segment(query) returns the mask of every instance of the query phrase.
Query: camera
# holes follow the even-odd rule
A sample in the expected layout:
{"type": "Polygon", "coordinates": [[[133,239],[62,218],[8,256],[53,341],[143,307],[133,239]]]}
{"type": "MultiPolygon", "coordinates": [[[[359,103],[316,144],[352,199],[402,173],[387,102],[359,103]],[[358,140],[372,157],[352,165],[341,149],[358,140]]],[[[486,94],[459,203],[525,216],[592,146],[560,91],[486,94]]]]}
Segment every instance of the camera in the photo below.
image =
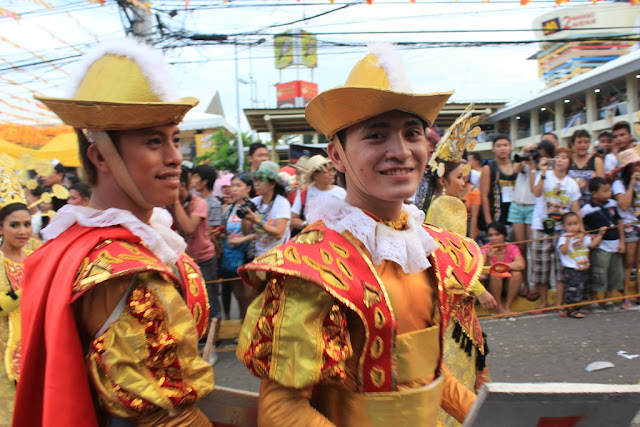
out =
{"type": "Polygon", "coordinates": [[[599,154],[605,154],[605,150],[604,147],[600,146],[596,146],[596,152],[599,154]]]}
{"type": "Polygon", "coordinates": [[[537,162],[540,158],[540,152],[536,149],[532,149],[522,155],[518,153],[514,155],[514,162],[518,163],[520,162],[532,160],[537,162]]]}
{"type": "Polygon", "coordinates": [[[243,202],[239,208],[237,209],[236,213],[239,218],[242,219],[247,215],[249,211],[255,212],[257,211],[257,207],[249,198],[245,197],[243,197],[243,202]]]}
{"type": "Polygon", "coordinates": [[[551,158],[547,159],[547,165],[549,169],[553,169],[555,166],[555,160],[554,158],[551,158]]]}

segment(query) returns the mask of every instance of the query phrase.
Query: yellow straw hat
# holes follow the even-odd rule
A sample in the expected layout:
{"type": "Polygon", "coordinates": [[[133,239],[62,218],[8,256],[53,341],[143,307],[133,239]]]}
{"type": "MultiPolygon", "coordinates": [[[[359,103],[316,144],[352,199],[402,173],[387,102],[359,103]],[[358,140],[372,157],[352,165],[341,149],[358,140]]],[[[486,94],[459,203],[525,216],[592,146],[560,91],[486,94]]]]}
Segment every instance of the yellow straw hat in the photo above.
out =
{"type": "Polygon", "coordinates": [[[306,107],[305,116],[310,125],[331,140],[336,132],[361,121],[392,110],[398,110],[413,114],[423,119],[431,126],[453,92],[447,92],[427,94],[416,94],[412,92],[404,71],[402,60],[392,45],[387,43],[377,43],[369,46],[370,53],[354,66],[344,86],[325,91],[316,96],[306,107]]]}
{"type": "Polygon", "coordinates": [[[68,98],[36,97],[59,116],[62,121],[68,125],[78,128],[102,130],[130,130],[181,122],[185,114],[199,102],[196,98],[178,98],[172,85],[170,76],[163,58],[157,51],[132,39],[125,39],[101,44],[81,59],[71,85],[68,98]]]}

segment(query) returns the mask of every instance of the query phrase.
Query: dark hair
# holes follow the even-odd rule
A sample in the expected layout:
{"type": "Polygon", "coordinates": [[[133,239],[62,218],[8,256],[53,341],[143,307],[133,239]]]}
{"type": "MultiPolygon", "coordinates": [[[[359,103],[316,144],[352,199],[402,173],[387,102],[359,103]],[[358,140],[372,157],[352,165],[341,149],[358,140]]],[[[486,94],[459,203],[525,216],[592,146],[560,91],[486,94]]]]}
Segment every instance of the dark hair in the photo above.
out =
{"type": "Polygon", "coordinates": [[[181,183],[185,184],[187,189],[189,189],[189,170],[187,167],[183,166],[181,168],[180,179],[180,183],[181,183]]]}
{"type": "Polygon", "coordinates": [[[629,134],[631,134],[631,129],[629,123],[625,121],[620,121],[615,123],[614,123],[611,129],[612,129],[612,132],[614,132],[620,129],[626,129],[629,134]]]}
{"type": "Polygon", "coordinates": [[[3,223],[7,216],[17,211],[21,211],[22,210],[26,211],[30,213],[30,212],[27,205],[26,204],[17,202],[18,203],[12,203],[8,205],[1,209],[0,210],[0,225],[3,223]]]}
{"type": "Polygon", "coordinates": [[[511,141],[509,137],[507,135],[503,134],[498,134],[496,135],[495,135],[492,141],[492,146],[495,146],[496,142],[503,139],[508,141],[511,146],[511,141]]]}
{"type": "Polygon", "coordinates": [[[545,139],[544,139],[538,144],[537,148],[540,152],[542,150],[546,152],[551,157],[553,157],[555,153],[556,146],[555,145],[552,141],[545,139]]]}
{"type": "Polygon", "coordinates": [[[73,184],[70,188],[70,190],[76,190],[79,194],[81,198],[90,198],[91,196],[91,190],[89,186],[85,183],[81,182],[80,182],[73,184]]]}
{"type": "MultiPolygon", "coordinates": [[[[457,168],[462,164],[455,162],[440,160],[441,159],[436,159],[437,164],[444,164],[444,172],[442,178],[447,179],[451,172],[457,168]]],[[[432,184],[434,189],[439,188],[439,177],[437,173],[433,173],[432,176],[432,184]]]]}
{"type": "Polygon", "coordinates": [[[569,147],[571,148],[576,139],[579,138],[586,137],[590,139],[591,137],[589,133],[585,130],[584,129],[580,129],[578,130],[577,130],[572,134],[571,139],[569,143],[569,147]]]}
{"type": "Polygon", "coordinates": [[[556,134],[551,132],[546,132],[540,136],[544,139],[544,136],[549,135],[554,137],[556,141],[557,139],[558,141],[558,138],[556,134]]]}
{"type": "Polygon", "coordinates": [[[191,172],[192,174],[197,175],[203,180],[206,180],[206,186],[209,191],[213,191],[214,184],[218,176],[216,169],[214,167],[207,165],[199,165],[192,169],[191,172]]]}
{"type": "Polygon", "coordinates": [[[594,177],[589,181],[588,185],[589,191],[592,193],[598,191],[602,185],[606,185],[610,184],[608,180],[606,178],[602,177],[594,177]]]}
{"type": "Polygon", "coordinates": [[[561,220],[561,224],[563,224],[564,225],[566,221],[570,218],[574,216],[577,217],[579,217],[577,213],[572,211],[570,211],[562,215],[561,220]]]}
{"type": "Polygon", "coordinates": [[[250,174],[251,173],[246,173],[237,174],[233,176],[231,182],[235,179],[237,179],[241,181],[246,185],[250,187],[249,197],[251,198],[255,197],[255,192],[253,184],[253,180],[250,174]]]}
{"type": "Polygon", "coordinates": [[[469,154],[468,152],[468,157],[473,157],[474,159],[482,164],[484,159],[482,157],[480,153],[476,152],[470,152],[469,154]]]}
{"type": "Polygon", "coordinates": [[[601,137],[613,138],[613,133],[605,130],[598,135],[598,139],[603,138],[601,137]]]}
{"type": "MultiPolygon", "coordinates": [[[[88,184],[93,187],[97,182],[97,170],[95,166],[88,157],[87,153],[88,149],[91,144],[87,139],[80,128],[75,128],[79,147],[79,153],[82,165],[86,175],[88,184]]],[[[116,150],[119,154],[119,139],[116,131],[107,131],[108,136],[111,138],[116,150]]]]}
{"type": "Polygon", "coordinates": [[[506,237],[508,233],[507,232],[506,226],[501,222],[492,222],[492,223],[488,225],[487,230],[492,229],[496,231],[500,234],[506,237]]]}
{"type": "Polygon", "coordinates": [[[266,145],[262,143],[258,142],[254,142],[256,143],[252,143],[249,147],[249,156],[252,156],[258,149],[263,148],[268,149],[266,145]]]}

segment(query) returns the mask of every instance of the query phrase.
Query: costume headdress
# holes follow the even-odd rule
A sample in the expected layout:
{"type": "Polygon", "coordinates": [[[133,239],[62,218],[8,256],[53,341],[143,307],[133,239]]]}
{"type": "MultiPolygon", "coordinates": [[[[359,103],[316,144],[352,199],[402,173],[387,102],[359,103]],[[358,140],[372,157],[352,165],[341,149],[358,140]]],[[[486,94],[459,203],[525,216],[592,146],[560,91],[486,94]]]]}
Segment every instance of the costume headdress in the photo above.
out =
{"type": "Polygon", "coordinates": [[[146,200],[133,180],[129,171],[106,131],[139,129],[169,124],[178,124],[187,112],[197,104],[198,100],[194,98],[177,98],[162,56],[148,46],[139,43],[132,39],[125,39],[99,45],[81,60],[75,76],[72,80],[69,98],[37,97],[61,118],[67,124],[81,129],[89,142],[95,145],[109,167],[118,186],[134,203],[146,209],[155,207],[146,200]]]}
{"type": "Polygon", "coordinates": [[[474,105],[472,102],[459,117],[454,122],[448,129],[437,145],[429,163],[433,170],[437,170],[438,176],[442,177],[444,174],[444,164],[438,164],[436,159],[456,163],[461,163],[463,154],[467,150],[471,151],[476,145],[477,141],[473,139],[469,141],[468,137],[474,138],[480,134],[482,128],[473,126],[479,120],[478,116],[472,117],[474,105]]]}
{"type": "Polygon", "coordinates": [[[336,132],[358,122],[392,110],[399,110],[414,114],[432,125],[441,110],[453,92],[426,94],[416,94],[412,92],[403,67],[402,59],[391,44],[383,43],[369,44],[369,54],[354,66],[344,86],[325,91],[316,96],[306,107],[305,116],[307,121],[318,131],[332,139],[336,132]]]}
{"type": "Polygon", "coordinates": [[[59,116],[64,123],[77,128],[113,130],[139,129],[171,123],[178,124],[189,110],[198,104],[198,99],[189,97],[178,99],[163,57],[150,47],[139,43],[130,38],[101,44],[82,58],[72,78],[69,94],[66,98],[36,97],[59,116]]]}
{"type": "Polygon", "coordinates": [[[22,186],[21,182],[17,174],[13,170],[0,166],[0,211],[7,206],[16,203],[27,204],[26,198],[22,186]]]}

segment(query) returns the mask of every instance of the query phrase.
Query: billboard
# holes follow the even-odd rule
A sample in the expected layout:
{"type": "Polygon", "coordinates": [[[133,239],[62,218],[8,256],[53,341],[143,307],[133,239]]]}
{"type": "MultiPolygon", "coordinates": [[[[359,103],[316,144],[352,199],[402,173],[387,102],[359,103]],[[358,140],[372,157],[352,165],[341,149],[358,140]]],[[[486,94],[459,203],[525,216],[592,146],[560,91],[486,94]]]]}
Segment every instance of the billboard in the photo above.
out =
{"type": "Polygon", "coordinates": [[[276,69],[283,69],[293,65],[298,66],[304,66],[310,68],[317,68],[317,39],[315,35],[303,30],[289,30],[274,37],[274,56],[276,69]]]}
{"type": "Polygon", "coordinates": [[[299,80],[289,82],[276,84],[277,96],[277,108],[300,108],[306,106],[318,93],[318,86],[316,83],[299,80]]]}

